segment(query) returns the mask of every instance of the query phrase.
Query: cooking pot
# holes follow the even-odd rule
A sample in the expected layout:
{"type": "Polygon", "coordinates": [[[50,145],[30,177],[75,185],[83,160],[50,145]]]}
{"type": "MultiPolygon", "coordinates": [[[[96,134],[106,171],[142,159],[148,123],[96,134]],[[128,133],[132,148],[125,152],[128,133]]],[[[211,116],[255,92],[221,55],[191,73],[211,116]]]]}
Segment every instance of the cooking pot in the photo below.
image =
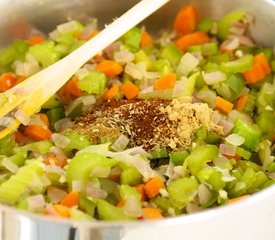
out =
{"type": "MultiPolygon", "coordinates": [[[[97,240],[122,240],[177,239],[207,240],[220,239],[227,240],[231,239],[270,240],[275,238],[275,185],[246,199],[237,203],[204,211],[200,213],[161,220],[153,221],[127,222],[104,222],[100,221],[90,222],[81,222],[43,217],[24,212],[2,205],[0,207],[0,240],[7,240],[97,240]]],[[[84,21],[90,16],[98,18],[101,24],[110,23],[113,18],[120,15],[135,4],[137,0],[33,0],[0,0],[1,13],[0,18],[0,47],[6,46],[13,38],[23,38],[30,34],[34,27],[46,33],[53,30],[55,26],[69,19],[79,19],[84,21]]],[[[235,9],[246,9],[256,15],[256,24],[250,29],[253,37],[258,43],[264,46],[273,46],[275,42],[275,3],[270,0],[259,0],[255,1],[247,0],[196,0],[192,1],[178,0],[172,0],[167,5],[154,14],[144,22],[150,32],[155,32],[162,28],[168,28],[172,26],[173,18],[180,7],[188,2],[193,2],[198,8],[201,18],[207,17],[220,18],[229,11],[235,9]]]]}

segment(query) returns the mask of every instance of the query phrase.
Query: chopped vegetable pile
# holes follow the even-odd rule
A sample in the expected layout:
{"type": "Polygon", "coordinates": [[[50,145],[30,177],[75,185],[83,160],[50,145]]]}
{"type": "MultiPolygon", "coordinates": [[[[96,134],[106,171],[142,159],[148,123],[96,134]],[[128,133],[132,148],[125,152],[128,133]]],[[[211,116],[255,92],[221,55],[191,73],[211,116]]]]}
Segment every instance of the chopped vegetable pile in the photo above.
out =
{"type": "MultiPolygon", "coordinates": [[[[220,20],[208,19],[199,21],[197,9],[192,4],[181,8],[175,19],[172,31],[162,31],[158,38],[147,32],[145,27],[135,27],[88,62],[47,102],[43,105],[39,113],[27,118],[22,111],[17,111],[17,117],[22,123],[17,131],[0,140],[0,203],[42,215],[80,220],[136,220],[157,219],[187,214],[235,202],[272,185],[275,181],[274,141],[275,137],[275,83],[274,79],[275,55],[272,48],[258,46],[249,35],[249,28],[255,20],[252,14],[244,11],[233,11],[220,20]]],[[[4,92],[44,68],[54,63],[99,33],[96,20],[85,24],[74,20],[58,26],[49,36],[35,35],[26,40],[16,40],[9,46],[0,51],[0,100],[6,96],[4,92]]],[[[12,121],[10,116],[0,118],[1,129],[12,121]]]]}

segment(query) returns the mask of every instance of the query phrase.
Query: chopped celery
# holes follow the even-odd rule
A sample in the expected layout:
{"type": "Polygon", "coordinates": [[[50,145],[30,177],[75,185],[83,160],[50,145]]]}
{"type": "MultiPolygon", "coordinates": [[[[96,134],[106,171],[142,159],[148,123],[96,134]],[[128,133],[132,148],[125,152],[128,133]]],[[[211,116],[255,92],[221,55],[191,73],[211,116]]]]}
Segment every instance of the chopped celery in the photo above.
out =
{"type": "Polygon", "coordinates": [[[245,105],[243,109],[243,112],[251,116],[253,116],[255,107],[256,106],[257,92],[257,91],[253,89],[249,92],[248,97],[248,98],[245,105]]]}
{"type": "Polygon", "coordinates": [[[48,101],[43,104],[42,109],[50,109],[59,107],[63,105],[61,101],[57,99],[55,95],[51,97],[48,101]]]}
{"type": "Polygon", "coordinates": [[[108,202],[104,200],[100,199],[97,203],[97,210],[99,217],[99,219],[104,220],[110,221],[117,220],[135,220],[136,218],[129,216],[125,214],[123,208],[119,208],[114,206],[108,202]]]}
{"type": "Polygon", "coordinates": [[[201,21],[200,21],[197,26],[197,30],[202,31],[206,33],[211,33],[212,27],[214,23],[215,25],[216,21],[212,19],[205,19],[201,21]]]}
{"type": "Polygon", "coordinates": [[[245,83],[243,78],[242,75],[233,73],[233,74],[230,75],[225,82],[234,93],[235,96],[238,97],[241,95],[245,87],[245,83]]]}
{"type": "Polygon", "coordinates": [[[133,197],[134,198],[137,200],[137,203],[140,207],[141,205],[141,194],[137,191],[135,187],[132,187],[128,185],[123,184],[121,185],[120,186],[119,191],[121,199],[122,199],[127,203],[128,200],[133,197]]]}
{"type": "Polygon", "coordinates": [[[144,62],[146,63],[146,69],[147,71],[151,71],[154,70],[154,65],[150,58],[148,56],[145,52],[144,50],[139,50],[135,55],[135,63],[144,62]]]}
{"type": "Polygon", "coordinates": [[[157,71],[162,73],[162,75],[166,75],[174,72],[174,71],[170,63],[167,59],[159,59],[154,63],[156,70],[157,68],[157,71]]]}
{"type": "Polygon", "coordinates": [[[94,167],[98,166],[103,167],[111,167],[117,164],[118,161],[114,159],[108,158],[105,157],[96,153],[86,152],[78,154],[76,156],[72,158],[69,164],[66,172],[67,176],[67,180],[71,189],[73,181],[78,180],[81,182],[81,186],[82,192],[85,192],[86,183],[89,175],[94,167]]]}
{"type": "Polygon", "coordinates": [[[271,63],[271,67],[274,73],[275,71],[275,60],[272,60],[271,63]]]}
{"type": "Polygon", "coordinates": [[[269,133],[273,133],[275,130],[275,117],[274,112],[268,111],[262,111],[256,118],[256,122],[259,127],[260,128],[262,132],[269,133]]]}
{"type": "Polygon", "coordinates": [[[251,156],[251,153],[248,151],[247,151],[244,149],[240,147],[237,147],[236,150],[236,154],[247,160],[249,160],[251,156]]]}
{"type": "Polygon", "coordinates": [[[107,80],[106,75],[98,71],[94,70],[89,70],[87,76],[86,76],[78,81],[78,86],[80,89],[85,91],[90,94],[92,93],[95,94],[100,94],[104,92],[106,86],[107,80]]]}
{"type": "Polygon", "coordinates": [[[170,62],[172,66],[174,66],[178,65],[183,54],[182,54],[181,50],[177,48],[174,44],[170,43],[161,51],[160,56],[161,59],[166,59],[170,62]]]}
{"type": "Polygon", "coordinates": [[[219,144],[217,143],[221,142],[222,139],[221,136],[220,136],[216,134],[208,134],[206,138],[205,137],[205,142],[208,144],[219,144]]]}
{"type": "Polygon", "coordinates": [[[257,95],[258,96],[256,102],[258,112],[261,113],[261,112],[266,110],[266,108],[268,108],[273,111],[274,111],[275,107],[275,84],[270,84],[272,83],[265,82],[260,88],[260,90],[257,95]]]}
{"type": "Polygon", "coordinates": [[[195,70],[199,63],[199,60],[194,56],[191,53],[187,52],[181,58],[176,70],[177,77],[180,78],[182,76],[188,77],[186,76],[190,75],[188,74],[195,70]]]}
{"type": "Polygon", "coordinates": [[[173,97],[173,89],[169,89],[171,88],[167,89],[159,90],[148,91],[150,92],[145,92],[141,91],[138,96],[138,98],[143,99],[157,98],[162,99],[172,99],[173,97]]]}
{"type": "Polygon", "coordinates": [[[105,178],[99,178],[99,182],[100,182],[101,189],[105,190],[108,194],[116,194],[116,192],[118,188],[119,184],[118,183],[105,178]]]}
{"type": "Polygon", "coordinates": [[[206,138],[208,134],[208,131],[206,126],[200,126],[202,127],[198,128],[195,134],[195,137],[197,142],[204,141],[206,138]]]}
{"type": "Polygon", "coordinates": [[[24,165],[26,158],[25,159],[25,154],[23,153],[18,153],[14,155],[9,157],[9,160],[13,162],[15,164],[20,167],[24,165]]]}
{"type": "Polygon", "coordinates": [[[142,182],[142,175],[135,169],[137,168],[127,168],[121,173],[120,178],[120,183],[123,184],[127,184],[131,186],[137,185],[138,184],[142,182]]]}
{"type": "Polygon", "coordinates": [[[247,54],[242,57],[236,60],[221,63],[221,70],[226,71],[224,72],[235,73],[242,73],[246,71],[251,69],[253,64],[253,56],[249,54],[247,54]]]}
{"type": "Polygon", "coordinates": [[[178,98],[188,96],[192,96],[196,83],[196,79],[200,76],[200,72],[196,72],[192,74],[192,75],[187,78],[183,77],[181,80],[176,82],[176,85],[174,89],[173,96],[174,98],[178,98]]]}
{"type": "Polygon", "coordinates": [[[15,142],[14,136],[12,135],[7,135],[7,136],[1,139],[0,140],[0,155],[3,155],[10,156],[12,153],[16,143],[15,142]]]}
{"type": "Polygon", "coordinates": [[[233,94],[231,89],[227,83],[225,82],[226,80],[225,81],[214,85],[213,88],[215,88],[218,94],[219,95],[226,99],[226,100],[231,101],[233,97],[233,94]]]}
{"type": "Polygon", "coordinates": [[[151,150],[150,149],[149,154],[152,156],[149,158],[153,159],[166,158],[169,156],[168,152],[166,148],[155,148],[151,150]]]}
{"type": "Polygon", "coordinates": [[[230,29],[232,25],[233,24],[242,20],[245,18],[245,11],[240,10],[238,11],[233,11],[228,14],[221,19],[218,23],[218,36],[221,40],[225,40],[228,36],[230,33],[230,29]]]}
{"type": "Polygon", "coordinates": [[[121,37],[122,40],[125,45],[129,50],[133,52],[137,52],[140,48],[141,33],[141,29],[137,27],[134,27],[121,37]]]}
{"type": "Polygon", "coordinates": [[[93,218],[89,215],[83,212],[82,211],[75,208],[71,208],[69,209],[70,215],[70,219],[81,221],[91,221],[95,219],[93,218]]]}
{"type": "Polygon", "coordinates": [[[188,50],[190,52],[199,52],[204,56],[210,56],[214,55],[218,53],[218,43],[216,42],[212,42],[210,43],[206,43],[201,45],[197,45],[189,47],[188,50]]]}
{"type": "Polygon", "coordinates": [[[91,216],[93,217],[94,216],[94,212],[96,207],[96,203],[95,203],[86,197],[81,194],[79,196],[79,209],[85,212],[91,216]]]}
{"type": "Polygon", "coordinates": [[[27,189],[32,183],[35,178],[42,175],[43,174],[43,170],[39,162],[33,162],[20,168],[18,172],[14,175],[12,176],[6,181],[0,185],[0,197],[1,195],[0,202],[12,205],[13,205],[20,199],[21,195],[25,193],[27,189]]]}
{"type": "Polygon", "coordinates": [[[238,160],[236,166],[241,168],[241,169],[245,171],[247,168],[251,168],[252,169],[256,172],[260,171],[261,169],[262,171],[262,167],[259,165],[251,161],[243,160],[238,160]]]}
{"type": "Polygon", "coordinates": [[[256,172],[256,176],[255,174],[256,179],[252,185],[248,190],[248,191],[253,193],[254,192],[261,189],[264,185],[264,184],[268,182],[269,179],[266,174],[262,171],[260,171],[256,172]]]}
{"type": "Polygon", "coordinates": [[[194,176],[198,176],[197,175],[202,169],[206,167],[207,163],[207,162],[212,161],[216,156],[217,158],[218,154],[219,151],[217,147],[213,145],[203,145],[195,148],[185,160],[188,163],[188,167],[191,172],[194,176]]]}
{"type": "Polygon", "coordinates": [[[264,53],[264,54],[268,61],[271,61],[273,53],[273,49],[271,48],[260,48],[256,50],[254,54],[255,54],[255,55],[260,53],[264,53]]]}
{"type": "Polygon", "coordinates": [[[220,65],[218,63],[210,62],[211,61],[207,62],[203,67],[203,70],[207,72],[221,71],[220,70],[220,65]]]}
{"type": "Polygon", "coordinates": [[[215,168],[211,167],[207,167],[203,169],[198,173],[198,178],[200,181],[200,182],[209,184],[214,191],[218,192],[219,190],[224,188],[226,184],[222,179],[223,176],[221,172],[220,172],[215,168]]]}
{"type": "Polygon", "coordinates": [[[30,54],[34,56],[35,58],[44,68],[56,62],[60,59],[60,54],[55,50],[54,43],[52,42],[46,42],[46,43],[34,45],[34,46],[29,47],[27,54],[30,54]]]}
{"type": "Polygon", "coordinates": [[[214,63],[218,63],[219,64],[223,62],[229,62],[232,58],[232,56],[228,53],[222,53],[224,54],[219,54],[211,56],[210,55],[209,61],[214,63]]]}
{"type": "Polygon", "coordinates": [[[243,137],[244,137],[245,141],[243,145],[244,145],[244,147],[250,150],[255,151],[259,146],[259,144],[261,140],[262,134],[260,128],[255,124],[251,124],[251,125],[240,119],[237,119],[237,120],[234,125],[233,132],[234,133],[238,134],[243,137]]]}
{"type": "Polygon", "coordinates": [[[182,150],[182,151],[173,152],[169,154],[170,158],[170,160],[175,166],[182,165],[186,158],[189,154],[190,153],[186,150],[182,150]]]}
{"type": "Polygon", "coordinates": [[[74,20],[72,20],[61,24],[57,26],[57,31],[61,34],[69,34],[73,35],[77,33],[82,31],[84,28],[83,24],[81,22],[74,20]]]}
{"type": "Polygon", "coordinates": [[[194,177],[185,177],[176,180],[171,183],[167,188],[170,198],[173,204],[177,207],[181,209],[185,207],[187,204],[193,200],[196,194],[197,189],[199,185],[197,181],[194,177]]]}
{"type": "Polygon", "coordinates": [[[61,119],[65,117],[65,112],[63,107],[59,107],[57,108],[53,108],[47,111],[46,113],[48,117],[51,128],[53,129],[56,122],[61,119]]]}
{"type": "Polygon", "coordinates": [[[90,141],[87,137],[76,132],[73,132],[72,131],[64,133],[64,136],[68,138],[70,141],[68,145],[64,148],[64,152],[67,153],[68,153],[73,150],[80,150],[85,148],[92,144],[90,142],[90,141]]]}

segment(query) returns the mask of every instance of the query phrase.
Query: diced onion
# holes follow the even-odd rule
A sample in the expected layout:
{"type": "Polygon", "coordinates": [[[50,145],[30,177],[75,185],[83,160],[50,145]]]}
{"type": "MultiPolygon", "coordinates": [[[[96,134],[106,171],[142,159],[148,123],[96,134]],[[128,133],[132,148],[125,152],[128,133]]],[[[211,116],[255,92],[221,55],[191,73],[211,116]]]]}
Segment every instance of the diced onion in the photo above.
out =
{"type": "Polygon", "coordinates": [[[56,132],[61,132],[65,131],[65,130],[73,127],[74,125],[73,121],[69,118],[64,118],[58,121],[54,124],[54,129],[55,127],[56,132]]]}
{"type": "Polygon", "coordinates": [[[100,177],[101,178],[105,178],[109,176],[111,169],[111,167],[105,167],[97,166],[93,168],[90,174],[90,176],[100,177]]]}
{"type": "Polygon", "coordinates": [[[118,41],[115,42],[110,45],[103,51],[107,52],[105,53],[110,56],[111,55],[119,49],[122,43],[118,41]]]}
{"type": "Polygon", "coordinates": [[[80,80],[84,79],[89,73],[88,69],[84,68],[79,69],[76,73],[75,72],[76,77],[80,80]]]}
{"type": "Polygon", "coordinates": [[[245,141],[244,137],[241,136],[237,134],[231,134],[224,139],[230,144],[235,145],[233,146],[238,146],[242,145],[245,141]]]}
{"type": "Polygon", "coordinates": [[[139,203],[135,197],[129,196],[131,197],[128,197],[125,204],[123,209],[125,214],[131,216],[135,217],[139,217],[142,216],[142,211],[140,206],[139,203]]]}
{"type": "Polygon", "coordinates": [[[99,199],[105,199],[107,196],[108,195],[106,191],[102,190],[98,184],[95,184],[89,183],[86,188],[86,192],[87,196],[99,199]]]}
{"type": "Polygon", "coordinates": [[[133,61],[135,57],[135,55],[128,50],[121,50],[123,51],[119,51],[114,53],[114,57],[115,61],[119,62],[120,63],[129,63],[133,61]]]}
{"type": "Polygon", "coordinates": [[[126,148],[129,142],[129,140],[125,135],[121,134],[111,147],[113,150],[118,151],[116,152],[122,151],[126,148]]]}
{"type": "Polygon", "coordinates": [[[18,171],[19,167],[10,160],[10,159],[6,157],[1,161],[1,165],[11,172],[14,173],[16,173],[18,171]]]}
{"type": "Polygon", "coordinates": [[[81,191],[82,185],[81,187],[81,182],[79,180],[75,180],[73,181],[72,182],[72,191],[79,192],[81,191]]]}
{"type": "Polygon", "coordinates": [[[244,113],[242,113],[234,109],[230,112],[229,112],[228,116],[230,120],[231,119],[234,123],[235,121],[235,120],[239,119],[243,120],[248,123],[253,123],[253,122],[252,118],[248,115],[244,113]]]}
{"type": "Polygon", "coordinates": [[[28,117],[27,113],[26,115],[23,110],[19,109],[15,112],[14,117],[17,118],[23,125],[27,126],[31,119],[29,115],[28,117]]]}
{"type": "Polygon", "coordinates": [[[36,114],[34,117],[32,117],[29,123],[29,125],[38,125],[44,127],[47,125],[41,120],[40,116],[36,114]]]}
{"type": "Polygon", "coordinates": [[[76,21],[73,20],[59,25],[57,27],[57,31],[60,33],[66,33],[74,31],[78,29],[78,25],[76,21]]]}
{"type": "Polygon", "coordinates": [[[240,43],[239,38],[235,37],[231,37],[233,38],[230,38],[226,40],[221,44],[220,48],[222,49],[231,51],[237,49],[239,47],[240,43]]]}
{"type": "Polygon", "coordinates": [[[215,84],[222,82],[226,80],[226,76],[224,72],[220,71],[214,71],[212,72],[207,73],[203,72],[202,74],[205,81],[208,85],[212,85],[215,84]]]}
{"type": "Polygon", "coordinates": [[[193,213],[201,211],[201,208],[194,203],[192,202],[191,202],[187,204],[186,209],[187,213],[193,213]]]}
{"type": "Polygon", "coordinates": [[[45,168],[45,172],[48,173],[53,173],[61,176],[64,175],[65,175],[65,174],[64,170],[60,167],[55,165],[46,165],[45,168]]]}
{"type": "Polygon", "coordinates": [[[11,124],[14,120],[12,117],[0,117],[0,126],[2,126],[6,127],[11,124]]]}
{"type": "Polygon", "coordinates": [[[47,195],[50,201],[50,202],[55,204],[60,202],[67,194],[67,192],[58,188],[53,187],[49,187],[47,191],[47,195]]]}
{"type": "Polygon", "coordinates": [[[57,133],[53,133],[51,137],[54,143],[57,147],[63,148],[67,147],[70,143],[70,139],[66,137],[63,135],[57,133]]]}
{"type": "Polygon", "coordinates": [[[36,195],[28,197],[27,199],[29,210],[32,211],[37,210],[44,207],[45,205],[45,203],[44,196],[41,194],[37,195],[36,195]]]}
{"type": "Polygon", "coordinates": [[[177,68],[177,74],[179,74],[181,76],[188,76],[188,74],[192,71],[198,66],[199,62],[199,60],[194,56],[190,53],[188,52],[184,54],[180,60],[180,62],[177,68]]]}
{"type": "Polygon", "coordinates": [[[230,156],[235,156],[236,152],[236,146],[235,146],[228,144],[223,144],[223,143],[219,145],[219,150],[221,154],[224,154],[230,156]]]}
{"type": "Polygon", "coordinates": [[[222,119],[218,122],[218,126],[219,125],[223,127],[224,134],[226,135],[233,129],[234,125],[234,123],[228,120],[222,119]]]}
{"type": "Polygon", "coordinates": [[[212,192],[209,189],[205,184],[200,184],[198,188],[198,195],[200,204],[205,204],[209,201],[212,196],[212,192]]]}
{"type": "Polygon", "coordinates": [[[216,169],[221,173],[222,173],[223,177],[222,175],[222,180],[225,182],[230,182],[236,179],[234,176],[231,176],[228,169],[217,167],[213,167],[216,169]]]}

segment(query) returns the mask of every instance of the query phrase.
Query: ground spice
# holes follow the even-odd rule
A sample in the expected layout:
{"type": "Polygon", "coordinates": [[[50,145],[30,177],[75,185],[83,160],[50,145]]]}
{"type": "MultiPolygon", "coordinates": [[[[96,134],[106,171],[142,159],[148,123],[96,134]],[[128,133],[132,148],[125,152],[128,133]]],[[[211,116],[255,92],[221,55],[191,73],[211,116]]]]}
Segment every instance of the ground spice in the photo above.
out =
{"type": "Polygon", "coordinates": [[[147,150],[155,148],[168,148],[173,150],[189,148],[191,144],[197,129],[202,126],[206,126],[208,131],[222,135],[222,128],[214,123],[212,118],[213,112],[207,104],[199,103],[191,103],[190,99],[184,98],[183,99],[173,100],[150,99],[146,100],[111,100],[100,105],[94,108],[94,110],[81,116],[76,120],[75,125],[72,131],[76,131],[89,137],[93,144],[99,143],[101,138],[117,139],[121,133],[129,138],[129,147],[142,146],[147,150]]]}

